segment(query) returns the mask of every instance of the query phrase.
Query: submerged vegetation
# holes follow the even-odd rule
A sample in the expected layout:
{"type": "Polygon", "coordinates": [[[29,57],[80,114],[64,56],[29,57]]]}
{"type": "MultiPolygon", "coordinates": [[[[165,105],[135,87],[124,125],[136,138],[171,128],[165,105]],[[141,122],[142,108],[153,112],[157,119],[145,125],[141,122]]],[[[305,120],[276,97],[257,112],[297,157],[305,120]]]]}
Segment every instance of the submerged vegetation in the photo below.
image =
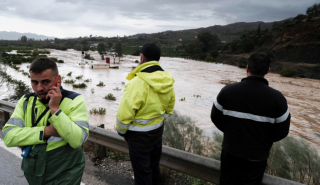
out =
{"type": "Polygon", "coordinates": [[[80,75],[75,77],[77,79],[81,79],[83,76],[84,75],[80,75]]]}
{"type": "Polygon", "coordinates": [[[97,86],[105,86],[105,85],[101,80],[98,85],[97,83],[97,86]]]}
{"type": "Polygon", "coordinates": [[[80,83],[78,84],[73,84],[73,87],[76,88],[85,88],[88,86],[84,83],[80,83]]]}
{"type": "Polygon", "coordinates": [[[106,113],[106,108],[103,108],[101,107],[97,109],[95,108],[94,108],[90,110],[90,114],[94,114],[105,115],[106,113]]]}
{"type": "Polygon", "coordinates": [[[71,80],[68,79],[64,81],[64,83],[69,84],[74,84],[76,80],[70,79],[71,80]]]}
{"type": "Polygon", "coordinates": [[[111,100],[115,101],[116,100],[116,96],[115,98],[114,95],[111,93],[110,93],[103,98],[107,100],[111,100]]]}

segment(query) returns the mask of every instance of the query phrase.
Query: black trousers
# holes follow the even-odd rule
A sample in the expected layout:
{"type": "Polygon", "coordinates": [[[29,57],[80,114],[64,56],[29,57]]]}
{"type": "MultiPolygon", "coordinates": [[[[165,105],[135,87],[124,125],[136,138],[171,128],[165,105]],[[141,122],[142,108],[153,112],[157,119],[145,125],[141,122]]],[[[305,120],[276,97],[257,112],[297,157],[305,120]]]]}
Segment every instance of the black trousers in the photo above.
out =
{"type": "Polygon", "coordinates": [[[261,161],[251,161],[244,159],[239,158],[223,150],[222,149],[221,158],[221,168],[220,181],[220,185],[259,185],[261,184],[265,169],[267,164],[267,160],[261,161]]]}
{"type": "Polygon", "coordinates": [[[135,185],[157,185],[158,183],[160,171],[159,167],[160,157],[161,159],[162,145],[162,141],[159,142],[150,147],[145,148],[134,145],[133,144],[129,144],[129,152],[131,163],[133,168],[134,174],[135,185]]]}

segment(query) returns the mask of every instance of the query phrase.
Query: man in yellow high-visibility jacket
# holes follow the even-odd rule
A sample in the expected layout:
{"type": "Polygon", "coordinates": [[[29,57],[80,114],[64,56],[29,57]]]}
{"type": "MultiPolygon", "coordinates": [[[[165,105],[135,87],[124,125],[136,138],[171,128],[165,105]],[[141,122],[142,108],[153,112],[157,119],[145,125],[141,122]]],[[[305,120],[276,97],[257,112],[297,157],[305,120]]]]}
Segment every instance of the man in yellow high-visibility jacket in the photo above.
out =
{"type": "Polygon", "coordinates": [[[68,184],[80,184],[85,164],[84,156],[82,146],[87,139],[89,135],[88,113],[86,104],[83,96],[75,92],[64,90],[61,86],[61,80],[56,63],[47,58],[38,58],[32,62],[29,69],[32,87],[35,93],[25,94],[18,102],[13,114],[2,130],[4,141],[7,147],[15,147],[32,148],[31,152],[23,158],[21,167],[29,184],[35,185],[68,184]]]}
{"type": "Polygon", "coordinates": [[[153,185],[158,184],[159,172],[159,164],[162,148],[162,137],[164,126],[164,120],[172,114],[175,102],[174,84],[174,80],[171,74],[165,71],[160,67],[158,62],[160,58],[161,52],[160,48],[154,44],[145,44],[141,50],[140,59],[140,65],[130,72],[126,79],[131,80],[126,84],[121,102],[117,113],[116,128],[118,133],[128,141],[130,158],[134,172],[135,185],[153,185]]]}

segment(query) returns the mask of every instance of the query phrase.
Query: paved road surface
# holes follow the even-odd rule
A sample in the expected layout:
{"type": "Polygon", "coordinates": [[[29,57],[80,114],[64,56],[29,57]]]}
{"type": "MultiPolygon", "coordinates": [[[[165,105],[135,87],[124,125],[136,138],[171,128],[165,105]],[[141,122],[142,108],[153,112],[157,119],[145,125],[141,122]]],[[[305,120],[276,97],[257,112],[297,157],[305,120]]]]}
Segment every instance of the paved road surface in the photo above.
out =
{"type": "MultiPolygon", "coordinates": [[[[21,156],[20,158],[3,148],[4,147],[5,147],[3,142],[1,138],[0,151],[0,185],[26,185],[28,184],[20,167],[21,167],[21,156]]],[[[16,148],[14,151],[19,153],[19,149],[16,148]]]]}

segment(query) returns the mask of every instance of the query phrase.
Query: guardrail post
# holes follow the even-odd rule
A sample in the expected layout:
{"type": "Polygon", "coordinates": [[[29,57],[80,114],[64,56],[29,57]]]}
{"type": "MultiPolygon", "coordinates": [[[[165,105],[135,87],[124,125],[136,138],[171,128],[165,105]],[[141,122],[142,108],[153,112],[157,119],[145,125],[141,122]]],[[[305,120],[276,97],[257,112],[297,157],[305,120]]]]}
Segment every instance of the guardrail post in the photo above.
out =
{"type": "Polygon", "coordinates": [[[4,119],[6,123],[10,118],[10,116],[8,112],[4,111],[3,110],[4,115],[4,119]]]}
{"type": "MultiPolygon", "coordinates": [[[[102,159],[106,157],[106,147],[101,145],[99,145],[98,152],[99,157],[102,159]]],[[[97,126],[104,129],[104,127],[105,129],[104,124],[100,124],[102,125],[97,126]]]]}

